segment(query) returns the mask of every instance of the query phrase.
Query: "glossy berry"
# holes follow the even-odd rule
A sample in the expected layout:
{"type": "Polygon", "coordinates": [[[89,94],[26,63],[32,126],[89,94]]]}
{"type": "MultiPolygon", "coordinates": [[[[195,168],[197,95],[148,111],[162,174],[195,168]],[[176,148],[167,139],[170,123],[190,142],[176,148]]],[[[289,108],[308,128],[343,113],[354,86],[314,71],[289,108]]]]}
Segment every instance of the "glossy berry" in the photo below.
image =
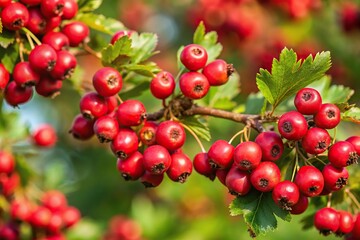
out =
{"type": "Polygon", "coordinates": [[[296,215],[303,214],[301,213],[305,212],[309,204],[309,200],[308,197],[305,196],[300,194],[300,195],[299,199],[297,203],[291,207],[293,209],[289,211],[291,212],[289,213],[296,215]]]}
{"type": "Polygon", "coordinates": [[[171,162],[170,166],[166,172],[168,177],[173,181],[175,182],[184,183],[190,175],[191,175],[193,166],[192,162],[188,156],[186,154],[182,153],[175,153],[171,155],[171,162]]]}
{"type": "Polygon", "coordinates": [[[328,129],[330,129],[334,128],[339,124],[341,119],[340,112],[339,108],[336,105],[329,103],[325,104],[321,104],[319,111],[314,116],[314,121],[317,127],[328,129]]]}
{"type": "Polygon", "coordinates": [[[31,203],[26,200],[21,200],[17,199],[17,200],[11,202],[10,209],[10,215],[12,219],[15,219],[23,221],[28,221],[30,217],[32,212],[32,208],[31,203]]]}
{"type": "Polygon", "coordinates": [[[37,46],[30,52],[29,59],[30,66],[36,71],[41,72],[50,72],[55,66],[57,58],[57,56],[56,52],[50,45],[46,44],[42,44],[37,46]]]}
{"type": "Polygon", "coordinates": [[[81,98],[80,103],[80,110],[84,117],[90,119],[95,119],[100,117],[104,115],[108,112],[108,109],[107,104],[105,98],[101,96],[95,92],[91,92],[87,93],[81,98]]]}
{"type": "Polygon", "coordinates": [[[327,190],[332,191],[337,191],[343,188],[348,182],[349,174],[346,168],[337,168],[332,165],[332,164],[328,164],[323,168],[322,173],[324,177],[324,185],[327,190]]]}
{"type": "Polygon", "coordinates": [[[59,27],[62,22],[61,23],[61,18],[60,16],[56,16],[51,18],[46,19],[46,26],[44,32],[45,35],[48,32],[52,31],[56,28],[59,27]]]}
{"type": "Polygon", "coordinates": [[[291,211],[293,206],[298,202],[300,197],[300,193],[298,188],[296,184],[288,180],[284,180],[284,181],[278,183],[274,188],[272,193],[272,197],[275,203],[283,209],[289,211],[291,211]]]}
{"type": "Polygon", "coordinates": [[[77,208],[69,206],[70,207],[65,208],[62,213],[62,217],[64,224],[65,227],[68,228],[72,227],[73,226],[79,221],[81,217],[81,213],[80,212],[77,208]]]}
{"type": "Polygon", "coordinates": [[[196,154],[193,160],[193,165],[195,170],[200,174],[208,178],[213,181],[214,180],[216,176],[215,171],[215,169],[211,167],[210,162],[209,164],[208,154],[206,153],[201,152],[201,153],[196,154]]]}
{"type": "Polygon", "coordinates": [[[328,148],[331,142],[331,138],[329,134],[326,130],[321,128],[314,127],[309,129],[304,137],[303,136],[302,142],[302,146],[305,151],[310,154],[319,154],[325,152],[328,148]]]}
{"type": "Polygon", "coordinates": [[[235,70],[232,65],[233,64],[227,64],[224,60],[220,59],[218,59],[208,64],[203,68],[202,72],[205,76],[209,82],[210,86],[219,86],[224,84],[228,82],[230,76],[235,70]]]}
{"type": "Polygon", "coordinates": [[[71,47],[76,47],[83,43],[89,35],[90,31],[88,26],[81,22],[77,21],[75,21],[64,26],[62,30],[62,34],[63,33],[69,38],[69,42],[71,47]]]}
{"type": "Polygon", "coordinates": [[[164,147],[170,151],[172,151],[180,148],[184,145],[186,138],[186,134],[184,129],[180,123],[174,121],[168,120],[169,121],[164,121],[159,124],[156,131],[156,136],[155,136],[157,144],[158,144],[164,147]]]}
{"type": "Polygon", "coordinates": [[[267,192],[272,191],[275,186],[280,182],[280,179],[281,175],[280,170],[276,164],[272,162],[266,161],[268,162],[261,162],[258,166],[258,167],[253,170],[250,175],[250,179],[253,187],[262,192],[267,192]]]}
{"type": "Polygon", "coordinates": [[[207,52],[205,48],[199,45],[195,44],[192,44],[185,46],[180,55],[180,59],[184,66],[191,71],[196,71],[204,67],[206,64],[208,57],[207,52]]]}
{"type": "Polygon", "coordinates": [[[51,190],[46,192],[45,192],[42,197],[41,200],[42,205],[44,206],[53,212],[62,211],[67,207],[67,200],[64,194],[61,192],[57,190],[51,190]]]}
{"type": "Polygon", "coordinates": [[[69,52],[65,50],[59,50],[61,51],[57,51],[57,59],[56,63],[54,67],[50,73],[51,76],[55,79],[61,80],[68,79],[71,77],[74,71],[77,64],[77,61],[74,55],[69,52]]]}
{"type": "Polygon", "coordinates": [[[94,74],[92,81],[93,85],[95,89],[101,96],[108,97],[118,94],[122,88],[122,77],[119,72],[115,69],[110,67],[103,67],[94,74]]]}
{"type": "Polygon", "coordinates": [[[171,157],[167,149],[159,145],[153,145],[145,149],[145,150],[143,154],[144,164],[145,170],[151,173],[152,174],[162,174],[166,171],[167,171],[171,164],[171,157]]]}
{"type": "Polygon", "coordinates": [[[132,154],[126,159],[117,158],[117,168],[118,170],[126,181],[131,180],[133,181],[138,179],[143,175],[145,171],[143,163],[143,155],[139,152],[137,151],[132,154]]]}
{"type": "Polygon", "coordinates": [[[61,19],[71,19],[75,17],[78,11],[78,5],[76,1],[77,0],[64,0],[63,13],[61,17],[63,18],[61,19]]]}
{"type": "Polygon", "coordinates": [[[3,64],[0,63],[0,93],[1,91],[1,90],[5,89],[5,88],[8,83],[10,79],[10,75],[9,73],[3,64]]]}
{"type": "Polygon", "coordinates": [[[218,140],[213,143],[208,151],[208,156],[210,165],[214,168],[218,168],[225,169],[230,168],[233,163],[234,147],[226,141],[224,140],[218,140]]]}
{"type": "Polygon", "coordinates": [[[28,9],[29,15],[29,20],[26,27],[33,33],[36,35],[40,35],[44,34],[46,29],[47,21],[43,14],[41,12],[39,7],[31,7],[28,9]]]}
{"type": "Polygon", "coordinates": [[[339,217],[338,213],[335,209],[327,207],[326,207],[319,210],[315,213],[314,219],[314,223],[315,227],[319,230],[319,232],[325,236],[329,235],[330,233],[334,233],[338,230],[339,226],[339,217]]]}
{"type": "Polygon", "coordinates": [[[73,120],[71,129],[69,131],[73,136],[75,138],[81,140],[86,140],[90,138],[94,135],[93,127],[94,123],[94,121],[86,118],[81,114],[78,114],[73,120]]]}
{"type": "Polygon", "coordinates": [[[243,142],[237,145],[234,151],[234,165],[239,169],[245,171],[250,171],[254,169],[260,164],[262,157],[262,151],[260,147],[257,143],[250,141],[246,142],[243,142]]]}
{"type": "Polygon", "coordinates": [[[125,159],[127,158],[138,150],[138,138],[136,133],[131,129],[124,128],[120,128],[117,135],[115,137],[111,143],[111,149],[116,156],[121,159],[125,159]]]}
{"type": "Polygon", "coordinates": [[[227,187],[226,184],[226,178],[231,168],[227,168],[229,169],[215,169],[216,171],[216,176],[221,183],[225,186],[227,187]]]}
{"type": "Polygon", "coordinates": [[[156,122],[148,121],[146,121],[142,127],[139,132],[139,138],[142,143],[147,146],[153,145],[156,144],[156,133],[158,125],[156,122]]]}
{"type": "Polygon", "coordinates": [[[94,124],[94,132],[95,134],[98,138],[101,143],[108,142],[112,141],[117,135],[119,131],[119,125],[116,119],[116,118],[106,115],[97,119],[94,124]]]}
{"type": "Polygon", "coordinates": [[[210,85],[207,79],[203,74],[196,72],[189,72],[182,74],[180,78],[179,83],[181,91],[184,95],[185,96],[191,99],[199,99],[204,97],[208,92],[210,88],[210,85]]]}
{"type": "Polygon", "coordinates": [[[0,0],[0,8],[3,8],[10,4],[12,1],[13,0],[0,0]]]}
{"type": "Polygon", "coordinates": [[[251,188],[250,175],[248,172],[240,170],[236,167],[232,167],[229,171],[226,176],[225,183],[227,187],[229,190],[230,194],[234,195],[243,196],[247,194],[250,190],[251,188]]]}
{"type": "Polygon", "coordinates": [[[288,112],[283,114],[280,118],[278,122],[278,129],[281,136],[289,140],[299,140],[304,137],[307,131],[307,122],[303,115],[300,113],[296,111],[290,111],[288,112]]]}
{"type": "Polygon", "coordinates": [[[302,166],[297,173],[294,181],[295,183],[298,187],[300,191],[304,196],[311,197],[318,196],[322,191],[324,187],[324,179],[322,173],[316,167],[312,166],[302,166]]]}
{"type": "Polygon", "coordinates": [[[112,97],[107,97],[105,98],[108,108],[108,113],[114,113],[114,116],[116,116],[115,112],[114,112],[117,108],[119,104],[117,97],[118,96],[110,96],[112,97]]]}
{"type": "Polygon", "coordinates": [[[125,126],[137,126],[141,124],[144,119],[146,119],[146,111],[145,107],[141,102],[137,100],[129,99],[120,104],[117,111],[117,117],[120,125],[125,126]]]}
{"type": "Polygon", "coordinates": [[[31,86],[37,85],[40,80],[40,78],[39,74],[32,69],[29,62],[25,61],[24,62],[20,62],[16,64],[13,70],[13,79],[16,83],[18,85],[22,87],[31,86]]]}
{"type": "Polygon", "coordinates": [[[164,176],[164,174],[152,174],[152,173],[148,171],[144,171],[146,172],[141,176],[140,181],[146,188],[150,188],[159,186],[163,180],[164,176]]]}
{"type": "Polygon", "coordinates": [[[354,219],[351,213],[343,210],[338,210],[339,218],[339,227],[335,234],[338,236],[342,236],[349,233],[353,230],[354,226],[354,219]]]}
{"type": "Polygon", "coordinates": [[[9,174],[10,174],[14,171],[15,167],[15,160],[12,154],[6,151],[2,150],[0,150],[0,173],[9,174]]]}
{"type": "Polygon", "coordinates": [[[49,18],[57,16],[61,16],[63,13],[63,9],[65,4],[65,0],[42,0],[41,5],[40,4],[42,14],[47,18],[49,18]]]}
{"type": "Polygon", "coordinates": [[[277,133],[271,131],[267,131],[259,134],[255,139],[255,143],[257,143],[260,147],[262,151],[262,160],[265,161],[276,161],[281,157],[284,150],[284,145],[281,138],[277,133]]]}
{"type": "Polygon", "coordinates": [[[0,239],[15,239],[13,240],[19,239],[20,235],[19,231],[19,227],[15,224],[10,222],[6,224],[3,224],[0,228],[0,239]]]}
{"type": "Polygon", "coordinates": [[[26,27],[27,24],[29,20],[29,13],[27,8],[22,4],[17,2],[13,2],[2,9],[1,14],[0,12],[1,16],[2,24],[6,29],[14,31],[21,29],[22,27],[26,27]]]}
{"type": "Polygon", "coordinates": [[[55,97],[60,94],[60,90],[61,90],[63,84],[62,80],[57,80],[47,75],[43,75],[40,79],[39,83],[35,86],[35,89],[38,94],[44,97],[55,97]]]}
{"type": "Polygon", "coordinates": [[[155,77],[151,80],[150,85],[150,90],[153,96],[159,99],[165,99],[169,97],[174,91],[175,87],[175,82],[174,78],[171,73],[164,71],[162,71],[155,75],[155,77]]]}
{"type": "Polygon", "coordinates": [[[322,99],[320,93],[316,90],[312,88],[304,88],[300,90],[299,90],[296,95],[294,100],[294,104],[298,112],[305,115],[311,115],[316,114],[319,110],[322,103],[322,99]]]}
{"type": "Polygon", "coordinates": [[[29,6],[33,6],[41,4],[41,1],[43,0],[20,0],[21,3],[22,1],[22,3],[27,5],[29,6]]]}
{"type": "Polygon", "coordinates": [[[131,35],[135,32],[131,30],[121,30],[117,32],[112,36],[110,43],[111,41],[111,44],[113,44],[122,37],[125,36],[131,37],[131,35]]]}
{"type": "Polygon", "coordinates": [[[43,124],[35,129],[35,130],[32,134],[32,140],[35,145],[42,147],[53,147],[55,144],[57,140],[57,135],[55,130],[51,125],[47,124],[43,124]]]}
{"type": "Polygon", "coordinates": [[[347,137],[346,141],[349,142],[354,146],[355,150],[360,157],[360,136],[352,136],[348,138],[347,137]]]}
{"type": "Polygon", "coordinates": [[[35,227],[38,228],[46,228],[48,225],[50,221],[51,216],[51,212],[48,208],[41,206],[37,206],[32,213],[30,217],[30,224],[35,227]]]}
{"type": "Polygon", "coordinates": [[[27,102],[32,98],[33,94],[33,88],[29,87],[21,87],[17,85],[14,81],[13,81],[9,83],[6,88],[4,94],[5,99],[8,104],[14,107],[16,107],[21,104],[23,104],[27,102]]]}
{"type": "Polygon", "coordinates": [[[348,166],[352,164],[357,163],[359,157],[357,154],[355,149],[353,145],[347,141],[341,141],[337,142],[331,146],[328,152],[328,158],[331,163],[334,167],[340,168],[348,166]]]}

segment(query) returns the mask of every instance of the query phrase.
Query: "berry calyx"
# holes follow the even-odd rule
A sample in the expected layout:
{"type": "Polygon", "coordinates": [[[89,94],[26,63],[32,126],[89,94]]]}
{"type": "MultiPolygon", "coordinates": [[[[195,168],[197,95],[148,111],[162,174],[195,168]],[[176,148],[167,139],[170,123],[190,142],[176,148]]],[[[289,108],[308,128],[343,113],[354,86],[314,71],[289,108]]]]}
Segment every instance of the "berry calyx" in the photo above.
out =
{"type": "Polygon", "coordinates": [[[200,99],[204,97],[208,92],[210,88],[210,85],[207,79],[203,74],[196,72],[188,72],[183,74],[182,74],[179,81],[180,88],[182,93],[187,97],[191,99],[200,99]]]}
{"type": "Polygon", "coordinates": [[[295,177],[294,183],[298,186],[299,190],[304,196],[308,197],[312,197],[320,195],[324,187],[324,179],[322,173],[316,167],[312,166],[302,166],[298,171],[295,177]]]}
{"type": "Polygon", "coordinates": [[[204,67],[206,64],[208,57],[207,52],[205,48],[197,44],[190,44],[186,46],[185,46],[180,55],[180,59],[184,66],[191,71],[196,71],[204,67]]]}
{"type": "Polygon", "coordinates": [[[50,72],[50,74],[52,78],[61,80],[68,79],[71,77],[74,71],[77,64],[77,61],[74,55],[69,52],[65,50],[59,50],[61,51],[57,51],[57,59],[56,63],[54,67],[50,72]]]}
{"type": "Polygon", "coordinates": [[[337,142],[331,146],[328,152],[328,158],[331,163],[334,167],[340,168],[348,166],[352,164],[357,163],[359,157],[356,152],[354,147],[350,142],[344,141],[341,141],[337,142]]]}
{"type": "Polygon", "coordinates": [[[315,227],[319,230],[320,234],[326,236],[337,231],[339,227],[339,217],[338,213],[335,209],[328,207],[318,210],[315,214],[314,219],[314,223],[315,227]]]}
{"type": "Polygon", "coordinates": [[[300,90],[299,90],[296,95],[294,99],[294,104],[298,112],[305,115],[311,115],[316,114],[319,110],[322,103],[322,99],[320,93],[316,90],[312,88],[304,88],[300,90]]]}
{"type": "Polygon", "coordinates": [[[291,211],[293,206],[299,201],[300,193],[298,188],[296,184],[288,180],[284,180],[284,181],[278,183],[274,188],[272,193],[272,197],[275,203],[283,209],[287,211],[291,211]]]}
{"type": "Polygon", "coordinates": [[[6,5],[2,10],[0,14],[1,14],[2,25],[9,30],[14,31],[21,29],[21,28],[26,26],[29,20],[29,13],[27,8],[22,4],[17,2],[13,2],[13,3],[6,5]]]}
{"type": "Polygon", "coordinates": [[[146,111],[145,107],[142,102],[141,102],[137,100],[129,99],[120,104],[117,111],[117,118],[121,126],[128,126],[128,127],[132,126],[136,126],[141,125],[142,121],[146,119],[146,111]]]}
{"type": "Polygon", "coordinates": [[[174,91],[175,87],[175,82],[174,78],[171,73],[164,71],[162,71],[155,75],[155,77],[151,80],[150,85],[150,90],[153,96],[159,99],[165,99],[169,97],[174,91]]]}
{"type": "Polygon", "coordinates": [[[139,134],[139,138],[141,142],[147,146],[150,146],[156,144],[156,133],[158,125],[157,123],[150,121],[146,121],[142,128],[140,129],[139,134]]]}
{"type": "Polygon", "coordinates": [[[35,145],[43,147],[53,147],[55,144],[57,140],[57,135],[55,130],[51,125],[47,124],[44,124],[35,129],[35,130],[32,134],[32,141],[33,141],[35,145]]]}
{"type": "Polygon", "coordinates": [[[185,142],[186,138],[186,134],[184,129],[180,123],[174,121],[168,120],[169,121],[164,121],[159,124],[156,131],[156,136],[155,136],[157,144],[158,144],[164,147],[170,151],[172,151],[181,148],[185,142]]]}
{"type": "Polygon", "coordinates": [[[296,111],[290,111],[288,112],[283,114],[280,118],[278,122],[278,129],[281,136],[289,140],[299,140],[304,137],[307,131],[307,122],[303,115],[300,113],[296,111]]]}
{"type": "Polygon", "coordinates": [[[117,168],[118,170],[126,181],[132,180],[133,181],[139,179],[144,174],[145,170],[143,164],[143,156],[140,152],[136,151],[127,158],[125,159],[118,158],[117,161],[117,168]]]}
{"type": "Polygon", "coordinates": [[[212,181],[214,180],[216,176],[215,169],[211,167],[211,166],[209,162],[208,154],[206,153],[201,152],[201,153],[196,154],[193,160],[194,169],[200,174],[206,177],[207,177],[212,181]]]}
{"type": "Polygon", "coordinates": [[[40,4],[42,14],[47,18],[49,18],[57,16],[61,16],[63,13],[63,9],[65,4],[64,0],[42,0],[41,5],[40,4]]]}
{"type": "Polygon", "coordinates": [[[301,143],[303,148],[307,153],[312,154],[319,154],[325,152],[328,148],[331,142],[331,138],[328,132],[324,129],[316,127],[314,127],[309,129],[303,138],[301,143]]]}
{"type": "Polygon", "coordinates": [[[243,142],[237,145],[234,151],[234,156],[233,154],[234,161],[234,165],[239,169],[245,171],[250,171],[254,169],[260,164],[262,157],[262,151],[260,147],[257,143],[250,141],[246,142],[243,142]]]}
{"type": "Polygon", "coordinates": [[[275,186],[280,182],[280,179],[281,175],[280,170],[276,164],[272,162],[266,161],[268,162],[261,162],[258,166],[258,167],[253,170],[250,175],[250,180],[253,187],[262,192],[268,192],[272,191],[275,186]]]}
{"type": "Polygon", "coordinates": [[[203,68],[202,72],[205,76],[209,82],[210,86],[219,86],[224,84],[228,82],[229,78],[231,75],[235,70],[232,64],[227,64],[224,60],[220,59],[217,59],[212,62],[208,64],[203,68]]]}
{"type": "Polygon", "coordinates": [[[144,150],[143,159],[144,166],[146,171],[152,174],[160,175],[167,171],[171,164],[171,157],[167,149],[162,146],[158,145],[153,145],[144,150]]]}
{"type": "Polygon", "coordinates": [[[339,108],[335,105],[330,103],[326,103],[321,105],[319,110],[314,116],[314,121],[317,127],[328,129],[330,129],[334,128],[339,124],[341,119],[340,112],[339,108]]]}
{"type": "Polygon", "coordinates": [[[168,176],[172,181],[177,182],[184,183],[191,174],[192,172],[192,162],[188,156],[186,154],[182,153],[175,153],[171,155],[171,163],[167,171],[166,172],[168,176]]]}
{"type": "Polygon", "coordinates": [[[343,188],[348,182],[349,174],[346,168],[337,168],[332,165],[332,164],[329,164],[325,165],[322,171],[322,172],[324,179],[324,185],[327,190],[332,191],[337,191],[343,188]]]}
{"type": "Polygon", "coordinates": [[[354,147],[356,152],[360,157],[360,136],[352,136],[348,138],[344,141],[350,142],[354,147]]]}
{"type": "Polygon", "coordinates": [[[109,97],[118,94],[122,88],[122,77],[119,72],[115,69],[110,67],[104,67],[97,71],[94,75],[92,81],[93,85],[95,89],[101,96],[105,97],[109,97]]]}
{"type": "Polygon", "coordinates": [[[218,140],[213,143],[208,151],[209,164],[210,164],[212,168],[216,168],[225,169],[230,168],[233,163],[234,147],[226,141],[224,140],[218,140]]]}

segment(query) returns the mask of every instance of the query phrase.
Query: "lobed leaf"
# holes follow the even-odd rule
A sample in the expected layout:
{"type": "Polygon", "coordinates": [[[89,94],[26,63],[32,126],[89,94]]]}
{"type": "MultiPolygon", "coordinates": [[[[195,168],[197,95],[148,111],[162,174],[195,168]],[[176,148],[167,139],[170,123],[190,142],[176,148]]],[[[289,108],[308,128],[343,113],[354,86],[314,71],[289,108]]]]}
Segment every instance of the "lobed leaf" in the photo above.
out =
{"type": "Polygon", "coordinates": [[[360,124],[360,108],[358,107],[353,107],[348,110],[342,113],[341,115],[341,119],[343,120],[352,122],[360,124]]]}
{"type": "Polygon", "coordinates": [[[130,61],[131,55],[131,39],[130,39],[126,36],[125,36],[116,41],[113,45],[109,44],[107,47],[102,50],[102,62],[104,66],[111,66],[115,68],[119,68],[121,65],[126,63],[130,61]]]}
{"type": "Polygon", "coordinates": [[[3,48],[7,48],[10,44],[14,43],[15,39],[15,32],[10,32],[12,31],[3,30],[5,31],[0,32],[1,33],[0,38],[0,46],[3,48]]]}
{"type": "Polygon", "coordinates": [[[138,74],[149,77],[153,78],[155,73],[159,72],[161,70],[155,65],[151,65],[133,64],[125,64],[127,65],[123,65],[120,67],[129,71],[132,71],[138,74]]]}
{"type": "Polygon", "coordinates": [[[145,61],[152,56],[159,52],[155,52],[155,49],[157,45],[158,41],[158,37],[156,34],[152,33],[143,33],[139,35],[135,33],[131,36],[132,42],[132,63],[139,63],[145,61]]]}
{"type": "Polygon", "coordinates": [[[1,62],[10,73],[12,73],[13,70],[15,65],[18,61],[19,57],[19,48],[18,44],[13,44],[9,46],[4,50],[0,51],[0,60],[1,62]]]}
{"type": "Polygon", "coordinates": [[[81,13],[76,16],[76,19],[84,23],[93,29],[110,35],[113,35],[120,30],[122,30],[126,29],[124,25],[119,21],[113,18],[110,18],[100,14],[90,13],[81,13]]]}
{"type": "Polygon", "coordinates": [[[87,12],[91,12],[95,10],[100,7],[101,3],[102,5],[102,0],[79,0],[77,1],[78,5],[78,13],[87,12]]]}
{"type": "Polygon", "coordinates": [[[210,141],[211,139],[210,130],[207,125],[203,122],[202,123],[201,118],[193,116],[189,116],[191,117],[186,117],[182,119],[181,118],[181,123],[185,125],[191,129],[197,136],[207,141],[210,141]]]}

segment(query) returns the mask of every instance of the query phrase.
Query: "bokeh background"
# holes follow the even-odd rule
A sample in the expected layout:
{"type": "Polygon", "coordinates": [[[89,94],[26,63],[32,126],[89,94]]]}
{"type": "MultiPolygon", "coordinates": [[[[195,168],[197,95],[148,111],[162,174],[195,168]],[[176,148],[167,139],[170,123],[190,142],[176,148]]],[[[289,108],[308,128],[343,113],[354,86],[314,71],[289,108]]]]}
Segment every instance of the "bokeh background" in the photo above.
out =
{"type": "MultiPolygon", "coordinates": [[[[232,198],[217,178],[213,183],[204,177],[194,173],[185,184],[175,183],[166,178],[157,189],[146,189],[138,182],[125,182],[116,170],[116,160],[107,145],[102,145],[94,138],[85,142],[76,141],[68,132],[73,119],[79,112],[78,103],[82,93],[76,90],[69,84],[63,88],[61,95],[53,100],[37,97],[21,108],[22,121],[33,129],[45,122],[52,123],[56,128],[60,139],[54,149],[40,152],[40,156],[29,160],[38,170],[42,177],[37,181],[45,189],[59,189],[65,192],[69,199],[70,204],[79,208],[83,216],[82,221],[68,233],[68,239],[102,239],[112,228],[123,229],[127,238],[113,238],[116,239],[132,239],[215,240],[250,239],[246,226],[241,217],[230,217],[228,207],[232,198]]],[[[96,12],[122,21],[129,29],[141,32],[156,32],[159,37],[158,49],[160,53],[152,58],[161,68],[175,74],[177,73],[176,56],[177,49],[181,46],[191,43],[193,32],[199,22],[204,21],[207,30],[217,30],[224,49],[221,57],[232,63],[240,75],[241,92],[236,99],[239,103],[243,103],[249,94],[256,92],[255,76],[260,67],[270,69],[272,60],[284,47],[293,48],[301,58],[325,50],[331,51],[333,65],[329,73],[334,83],[349,86],[357,91],[349,102],[359,104],[360,48],[360,4],[356,1],[296,0],[188,0],[179,1],[165,0],[106,0],[96,12]]],[[[278,230],[258,239],[323,239],[315,229],[302,230],[301,219],[315,209],[309,209],[302,216],[294,216],[291,223],[279,221],[278,230]]],[[[220,139],[228,139],[244,126],[223,120],[211,119],[209,124],[213,141],[220,139]]],[[[102,66],[97,59],[89,55],[79,58],[80,64],[85,70],[78,81],[86,83],[91,80],[92,74],[102,66]]],[[[149,92],[140,97],[149,112],[154,111],[161,106],[161,102],[152,98],[149,92]]],[[[360,134],[358,127],[353,124],[344,124],[338,136],[342,138],[350,134],[360,134]]],[[[189,135],[184,150],[192,157],[200,150],[189,135]]],[[[109,41],[112,36],[103,36],[103,40],[109,41]]],[[[211,143],[204,143],[207,148],[211,143]]]]}

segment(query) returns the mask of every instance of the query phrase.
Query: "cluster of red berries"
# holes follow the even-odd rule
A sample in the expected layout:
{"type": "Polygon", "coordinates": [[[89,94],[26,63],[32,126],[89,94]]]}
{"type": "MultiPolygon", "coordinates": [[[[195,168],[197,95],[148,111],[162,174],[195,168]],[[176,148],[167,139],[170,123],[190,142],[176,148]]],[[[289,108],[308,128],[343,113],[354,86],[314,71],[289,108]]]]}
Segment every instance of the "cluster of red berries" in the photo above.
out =
{"type": "Polygon", "coordinates": [[[46,97],[56,96],[62,87],[62,80],[70,78],[77,64],[75,56],[67,50],[70,47],[76,47],[85,41],[89,34],[89,28],[83,23],[77,21],[67,22],[62,25],[62,20],[70,20],[76,15],[78,8],[76,0],[21,0],[20,2],[4,1],[0,2],[2,24],[8,31],[17,31],[17,42],[21,45],[20,52],[21,61],[17,63],[13,69],[6,69],[4,65],[0,63],[0,90],[4,90],[4,96],[7,103],[15,107],[19,105],[28,102],[32,97],[34,89],[40,95],[46,97]],[[20,32],[21,28],[27,28],[32,34],[26,33],[31,47],[30,51],[26,49],[23,42],[25,38],[20,32]],[[34,46],[33,41],[39,45],[34,46]],[[37,39],[41,37],[41,42],[37,39]],[[8,72],[12,72],[11,76],[8,72]]]}
{"type": "Polygon", "coordinates": [[[260,0],[261,4],[262,3],[270,4],[280,9],[290,16],[291,18],[298,19],[304,18],[308,16],[312,11],[319,9],[322,5],[322,1],[320,0],[260,0]]]}
{"type": "Polygon", "coordinates": [[[108,228],[105,234],[102,239],[105,240],[141,240],[142,238],[142,229],[140,225],[134,220],[129,218],[129,217],[122,215],[116,215],[111,218],[108,225],[108,228]]]}
{"type": "Polygon", "coordinates": [[[358,4],[354,2],[346,2],[341,6],[339,16],[340,14],[340,22],[342,26],[342,28],[345,32],[349,32],[360,29],[360,9],[358,4]]]}

